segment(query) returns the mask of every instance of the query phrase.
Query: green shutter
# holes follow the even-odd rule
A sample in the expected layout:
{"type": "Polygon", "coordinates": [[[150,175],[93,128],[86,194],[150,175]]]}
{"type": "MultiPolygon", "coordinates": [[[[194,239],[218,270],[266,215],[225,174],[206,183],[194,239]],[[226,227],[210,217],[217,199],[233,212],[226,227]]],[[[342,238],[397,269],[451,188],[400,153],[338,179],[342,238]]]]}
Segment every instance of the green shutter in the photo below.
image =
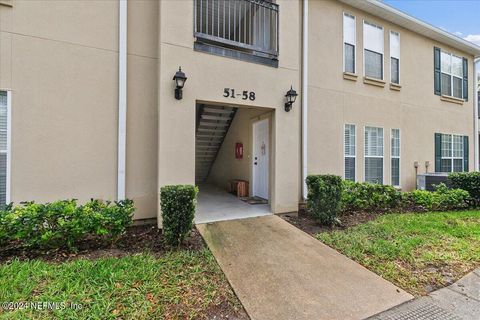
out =
{"type": "Polygon", "coordinates": [[[463,59],[463,99],[466,101],[468,101],[468,59],[464,58],[463,59]]]}
{"type": "Polygon", "coordinates": [[[463,152],[464,150],[463,159],[463,163],[464,171],[467,172],[469,171],[469,138],[468,136],[464,136],[463,139],[463,152]]]}
{"type": "Polygon", "coordinates": [[[434,91],[435,95],[441,95],[441,52],[440,48],[434,47],[434,91]]]}
{"type": "Polygon", "coordinates": [[[441,134],[439,133],[435,133],[435,172],[441,172],[441,153],[442,155],[441,149],[442,145],[441,140],[441,134]]]}

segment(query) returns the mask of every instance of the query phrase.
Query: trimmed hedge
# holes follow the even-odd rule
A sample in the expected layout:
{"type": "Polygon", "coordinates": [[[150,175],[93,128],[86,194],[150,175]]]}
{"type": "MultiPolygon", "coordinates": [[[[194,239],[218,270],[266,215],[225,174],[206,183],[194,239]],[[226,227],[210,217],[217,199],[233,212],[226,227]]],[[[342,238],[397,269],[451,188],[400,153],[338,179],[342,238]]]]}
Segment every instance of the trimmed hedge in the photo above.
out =
{"type": "Polygon", "coordinates": [[[448,179],[449,185],[453,188],[462,189],[468,191],[471,198],[472,204],[476,207],[480,207],[480,172],[460,172],[458,173],[453,173],[449,174],[448,179]]]}
{"type": "Polygon", "coordinates": [[[468,208],[470,196],[468,191],[460,189],[450,189],[444,184],[439,184],[434,192],[420,190],[416,190],[411,192],[402,192],[393,187],[388,185],[372,184],[366,182],[362,183],[343,180],[340,177],[331,175],[309,175],[306,181],[308,189],[307,210],[316,220],[323,224],[330,225],[337,222],[339,214],[360,211],[389,212],[422,211],[435,211],[458,210],[468,208]]]}
{"type": "Polygon", "coordinates": [[[469,194],[467,191],[460,189],[450,189],[443,183],[437,186],[434,192],[423,190],[415,190],[409,193],[406,193],[408,200],[414,205],[422,208],[426,210],[440,211],[455,210],[463,209],[468,207],[469,194]]]}
{"type": "Polygon", "coordinates": [[[366,182],[362,183],[344,180],[343,183],[342,206],[342,210],[347,212],[352,211],[370,210],[375,211],[388,211],[399,207],[402,203],[402,193],[393,187],[388,185],[374,184],[366,182]]]}
{"type": "Polygon", "coordinates": [[[308,188],[307,205],[307,209],[312,216],[322,224],[332,225],[338,221],[338,216],[341,210],[342,186],[342,181],[341,177],[333,175],[309,175],[306,180],[306,183],[308,188]]]}
{"type": "Polygon", "coordinates": [[[196,198],[198,191],[198,187],[191,185],[171,185],[169,186],[165,186],[160,189],[160,196],[163,225],[163,231],[166,243],[168,244],[177,246],[181,244],[189,234],[193,227],[193,222],[196,205],[196,198]]]}
{"type": "Polygon", "coordinates": [[[121,235],[132,222],[134,209],[133,200],[125,200],[112,203],[108,201],[92,200],[83,205],[77,205],[77,199],[63,200],[50,203],[40,204],[33,202],[26,202],[14,207],[8,206],[0,212],[0,244],[8,244],[14,247],[28,247],[45,249],[67,247],[73,250],[78,242],[90,237],[99,237],[105,240],[112,240],[121,235]]]}

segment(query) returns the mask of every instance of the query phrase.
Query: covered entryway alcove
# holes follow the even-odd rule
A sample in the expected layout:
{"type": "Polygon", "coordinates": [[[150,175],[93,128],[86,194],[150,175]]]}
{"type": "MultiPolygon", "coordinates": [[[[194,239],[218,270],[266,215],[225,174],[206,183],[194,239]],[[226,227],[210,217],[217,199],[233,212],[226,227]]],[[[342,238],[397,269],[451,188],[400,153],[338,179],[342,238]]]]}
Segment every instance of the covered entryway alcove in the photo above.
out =
{"type": "Polygon", "coordinates": [[[199,188],[198,202],[195,223],[201,223],[268,215],[272,212],[270,204],[273,150],[272,129],[273,109],[196,102],[195,162],[195,181],[199,188]]]}

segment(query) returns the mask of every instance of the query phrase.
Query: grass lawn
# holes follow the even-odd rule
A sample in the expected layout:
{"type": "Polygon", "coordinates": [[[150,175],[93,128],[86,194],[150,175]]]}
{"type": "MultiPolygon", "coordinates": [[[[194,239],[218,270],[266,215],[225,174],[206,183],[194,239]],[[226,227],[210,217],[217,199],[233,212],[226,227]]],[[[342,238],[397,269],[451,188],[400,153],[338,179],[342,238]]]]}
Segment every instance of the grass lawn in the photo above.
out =
{"type": "Polygon", "coordinates": [[[77,259],[60,263],[39,260],[13,261],[0,264],[0,302],[10,301],[59,302],[82,304],[82,310],[67,309],[54,311],[38,310],[0,311],[0,319],[87,319],[179,319],[204,318],[212,314],[218,314],[218,310],[227,304],[233,304],[235,308],[241,308],[218,265],[208,248],[197,251],[180,250],[166,253],[158,257],[149,253],[134,254],[118,258],[77,259]]]}
{"type": "Polygon", "coordinates": [[[480,266],[480,211],[465,211],[463,212],[438,212],[383,215],[372,221],[344,230],[319,233],[315,236],[326,244],[334,248],[407,291],[415,295],[423,295],[432,290],[448,285],[476,267],[480,266]]]}

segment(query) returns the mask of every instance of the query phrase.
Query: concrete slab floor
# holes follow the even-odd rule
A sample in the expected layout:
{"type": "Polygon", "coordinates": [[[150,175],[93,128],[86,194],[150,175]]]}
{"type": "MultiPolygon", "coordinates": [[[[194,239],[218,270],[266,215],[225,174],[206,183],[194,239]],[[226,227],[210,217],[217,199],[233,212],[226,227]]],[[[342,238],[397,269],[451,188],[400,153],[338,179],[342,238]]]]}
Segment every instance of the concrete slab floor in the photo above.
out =
{"type": "Polygon", "coordinates": [[[269,204],[256,204],[254,205],[246,203],[235,196],[217,187],[207,184],[199,185],[199,193],[197,199],[197,209],[195,215],[195,223],[204,223],[216,221],[230,220],[268,215],[272,215],[269,204]]]}
{"type": "Polygon", "coordinates": [[[326,319],[363,319],[414,298],[387,281],[276,216],[267,216],[254,218],[203,224],[196,225],[252,320],[263,319],[313,319],[317,320],[326,319]]]}

